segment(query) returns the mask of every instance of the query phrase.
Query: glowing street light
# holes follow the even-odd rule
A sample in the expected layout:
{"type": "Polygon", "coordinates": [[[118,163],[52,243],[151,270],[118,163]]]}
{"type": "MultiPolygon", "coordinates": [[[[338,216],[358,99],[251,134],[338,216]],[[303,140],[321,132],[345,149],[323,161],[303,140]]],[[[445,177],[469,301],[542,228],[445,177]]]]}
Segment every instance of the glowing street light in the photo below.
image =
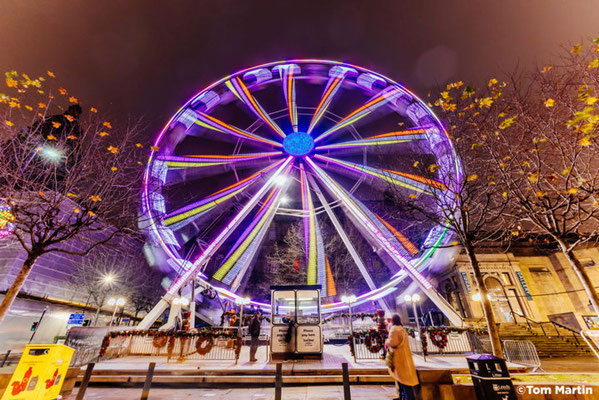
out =
{"type": "Polygon", "coordinates": [[[345,295],[341,297],[341,301],[347,304],[348,304],[349,318],[350,328],[350,332],[353,338],[353,328],[352,307],[352,303],[356,302],[357,298],[355,295],[345,295]]]}
{"type": "Polygon", "coordinates": [[[290,200],[288,196],[283,196],[281,199],[281,202],[283,205],[287,205],[288,204],[290,200]]]}
{"type": "Polygon", "coordinates": [[[40,156],[45,159],[54,163],[56,163],[60,161],[63,156],[62,152],[58,149],[54,147],[45,145],[45,146],[41,147],[41,149],[39,152],[40,156]]]}
{"type": "Polygon", "coordinates": [[[240,306],[241,311],[240,312],[240,327],[238,332],[239,336],[242,336],[243,323],[243,319],[244,307],[250,303],[250,299],[247,297],[243,297],[245,298],[237,298],[235,299],[235,303],[240,306]]]}
{"type": "Polygon", "coordinates": [[[111,298],[107,301],[109,306],[114,306],[114,308],[110,323],[109,322],[109,327],[112,326],[113,321],[118,307],[124,307],[125,303],[125,299],[121,297],[122,298],[115,299],[117,298],[111,298]]]}

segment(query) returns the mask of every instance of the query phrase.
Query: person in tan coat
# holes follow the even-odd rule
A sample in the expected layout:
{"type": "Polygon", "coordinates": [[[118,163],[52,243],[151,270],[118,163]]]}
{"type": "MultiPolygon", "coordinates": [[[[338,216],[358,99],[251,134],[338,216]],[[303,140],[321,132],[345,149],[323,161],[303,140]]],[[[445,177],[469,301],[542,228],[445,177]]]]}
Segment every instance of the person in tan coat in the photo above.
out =
{"type": "Polygon", "coordinates": [[[391,319],[392,325],[389,331],[389,334],[385,344],[388,352],[393,353],[388,357],[391,357],[390,363],[389,373],[395,380],[398,386],[399,400],[414,400],[414,386],[418,386],[419,382],[414,363],[411,350],[409,346],[408,335],[403,327],[399,316],[396,314],[391,319]]]}

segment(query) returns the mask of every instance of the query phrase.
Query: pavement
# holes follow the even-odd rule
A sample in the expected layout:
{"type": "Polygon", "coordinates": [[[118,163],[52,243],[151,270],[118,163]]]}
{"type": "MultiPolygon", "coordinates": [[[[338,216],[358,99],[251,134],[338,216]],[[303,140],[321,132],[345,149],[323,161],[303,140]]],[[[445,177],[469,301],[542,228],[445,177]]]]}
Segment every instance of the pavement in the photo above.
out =
{"type": "MultiPolygon", "coordinates": [[[[170,400],[193,399],[246,400],[274,400],[274,388],[238,389],[160,389],[151,389],[148,399],[153,400],[166,399],[170,400]]],[[[333,400],[344,399],[342,386],[311,386],[307,387],[282,387],[282,398],[286,400],[333,400]]],[[[389,400],[396,397],[395,387],[391,385],[374,385],[372,386],[357,386],[351,387],[351,399],[356,400],[389,400]]],[[[85,400],[101,399],[106,400],[118,400],[139,399],[142,392],[141,388],[134,389],[116,388],[87,388],[85,400]]],[[[62,400],[76,400],[77,388],[71,394],[62,400]]]]}

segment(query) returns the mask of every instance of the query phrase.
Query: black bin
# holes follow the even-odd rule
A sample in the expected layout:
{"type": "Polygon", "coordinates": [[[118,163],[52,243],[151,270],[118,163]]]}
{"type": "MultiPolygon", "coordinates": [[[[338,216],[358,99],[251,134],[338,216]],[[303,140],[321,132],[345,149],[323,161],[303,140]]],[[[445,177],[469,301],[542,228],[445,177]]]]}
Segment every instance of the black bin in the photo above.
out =
{"type": "Polygon", "coordinates": [[[504,359],[488,354],[476,354],[466,358],[468,363],[477,399],[478,400],[518,400],[504,359]]]}

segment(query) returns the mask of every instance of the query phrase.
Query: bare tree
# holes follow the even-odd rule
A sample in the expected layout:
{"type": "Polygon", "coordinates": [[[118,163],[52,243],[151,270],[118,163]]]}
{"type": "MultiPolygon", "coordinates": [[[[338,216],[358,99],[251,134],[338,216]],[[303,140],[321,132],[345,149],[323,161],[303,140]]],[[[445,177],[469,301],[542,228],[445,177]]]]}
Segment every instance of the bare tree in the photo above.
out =
{"type": "MultiPolygon", "coordinates": [[[[493,104],[501,95],[504,85],[493,79],[487,89],[477,90],[460,82],[449,84],[435,104],[441,108],[442,118],[447,124],[453,144],[454,155],[460,161],[464,174],[456,173],[455,166],[427,162],[425,157],[411,160],[411,172],[423,178],[429,190],[425,193],[405,189],[397,185],[389,174],[387,197],[392,199],[390,210],[391,217],[405,221],[412,229],[417,228],[420,224],[428,226],[432,223],[440,226],[445,226],[452,232],[456,239],[453,245],[462,245],[467,256],[475,278],[494,354],[502,357],[502,351],[494,314],[484,282],[476,252],[477,247],[484,243],[502,241],[505,234],[509,229],[510,221],[503,216],[507,201],[495,183],[494,172],[489,163],[489,158],[481,142],[484,138],[483,129],[497,112],[493,104]]],[[[406,170],[405,161],[400,165],[398,160],[391,169],[406,170]]]]}
{"type": "Polygon", "coordinates": [[[504,100],[506,113],[513,122],[510,127],[490,136],[489,147],[498,171],[498,178],[510,200],[510,211],[521,223],[514,235],[527,235],[533,240],[540,237],[547,238],[556,243],[577,275],[595,311],[599,314],[599,298],[595,288],[574,250],[591,241],[596,241],[599,235],[599,146],[598,137],[599,109],[599,59],[595,50],[599,42],[597,38],[586,51],[581,45],[574,46],[569,53],[560,58],[557,65],[538,68],[531,72],[513,77],[513,89],[507,92],[504,100]]]}
{"type": "Polygon", "coordinates": [[[93,249],[119,236],[136,232],[139,184],[143,169],[141,158],[142,145],[134,141],[140,127],[136,122],[121,129],[113,128],[109,121],[102,121],[93,107],[83,112],[78,100],[61,88],[56,89],[52,74],[48,80],[42,77],[35,79],[12,72],[5,75],[10,94],[0,96],[0,136],[1,140],[0,163],[0,189],[2,205],[9,209],[14,227],[11,237],[21,245],[27,255],[20,271],[0,305],[0,323],[38,259],[49,252],[60,252],[78,256],[85,256],[93,249]]]}

